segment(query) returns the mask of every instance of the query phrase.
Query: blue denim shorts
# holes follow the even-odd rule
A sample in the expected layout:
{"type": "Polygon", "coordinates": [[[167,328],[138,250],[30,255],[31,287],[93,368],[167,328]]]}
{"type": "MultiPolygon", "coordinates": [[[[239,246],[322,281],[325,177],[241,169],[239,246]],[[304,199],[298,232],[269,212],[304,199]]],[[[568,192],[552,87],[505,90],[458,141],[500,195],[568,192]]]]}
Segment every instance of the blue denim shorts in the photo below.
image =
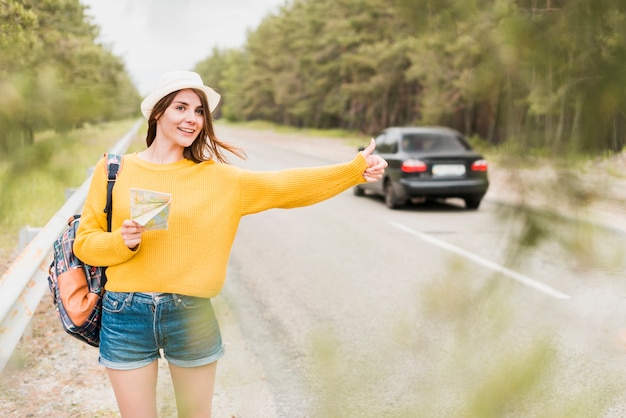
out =
{"type": "Polygon", "coordinates": [[[214,313],[210,299],[172,294],[160,294],[113,292],[106,291],[103,302],[102,327],[100,333],[99,363],[108,368],[120,370],[129,370],[146,366],[161,357],[161,350],[169,363],[181,367],[196,367],[215,362],[224,355],[222,341],[218,323],[214,313]]]}

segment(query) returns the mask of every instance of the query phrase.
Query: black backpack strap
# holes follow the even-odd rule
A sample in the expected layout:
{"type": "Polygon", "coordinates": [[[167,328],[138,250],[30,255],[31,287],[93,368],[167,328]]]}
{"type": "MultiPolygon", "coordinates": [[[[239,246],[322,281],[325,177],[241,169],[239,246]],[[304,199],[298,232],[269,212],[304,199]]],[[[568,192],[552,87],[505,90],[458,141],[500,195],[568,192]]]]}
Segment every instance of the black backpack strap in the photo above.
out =
{"type": "Polygon", "coordinates": [[[106,205],[104,211],[107,215],[107,231],[111,233],[112,225],[112,193],[115,182],[120,171],[121,165],[121,156],[116,154],[104,154],[107,161],[107,174],[108,172],[107,193],[106,205]]]}

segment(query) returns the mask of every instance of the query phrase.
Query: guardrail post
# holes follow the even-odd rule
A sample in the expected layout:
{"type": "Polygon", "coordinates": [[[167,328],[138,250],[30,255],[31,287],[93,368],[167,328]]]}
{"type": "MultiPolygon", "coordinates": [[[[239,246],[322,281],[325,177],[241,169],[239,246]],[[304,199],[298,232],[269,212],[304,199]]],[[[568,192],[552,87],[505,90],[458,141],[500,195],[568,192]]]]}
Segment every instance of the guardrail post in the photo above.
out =
{"type": "Polygon", "coordinates": [[[41,230],[41,227],[32,227],[27,225],[19,229],[19,252],[23,251],[25,248],[41,230]]]}

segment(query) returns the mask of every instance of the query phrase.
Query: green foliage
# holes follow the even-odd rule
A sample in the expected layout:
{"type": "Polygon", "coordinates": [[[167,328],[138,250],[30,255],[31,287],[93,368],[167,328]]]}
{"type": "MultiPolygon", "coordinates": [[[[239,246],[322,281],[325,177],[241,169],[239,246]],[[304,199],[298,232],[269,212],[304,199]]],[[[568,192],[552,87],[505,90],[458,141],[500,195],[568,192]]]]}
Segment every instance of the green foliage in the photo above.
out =
{"type": "Polygon", "coordinates": [[[134,119],[85,127],[74,131],[57,134],[50,130],[36,134],[34,145],[22,148],[15,152],[11,160],[0,160],[0,259],[12,259],[18,243],[18,229],[27,225],[38,227],[44,226],[47,222],[64,203],[65,193],[69,188],[79,187],[86,178],[90,167],[94,165],[100,156],[130,129],[134,119]]]}
{"type": "Polygon", "coordinates": [[[112,120],[127,117],[137,113],[139,97],[120,60],[105,47],[96,43],[98,29],[90,23],[79,0],[29,0],[23,1],[7,0],[0,3],[0,104],[0,158],[11,156],[22,148],[33,144],[35,133],[51,128],[59,132],[68,131],[85,123],[112,120]]]}
{"type": "Polygon", "coordinates": [[[36,16],[31,10],[26,9],[22,3],[12,0],[0,1],[0,80],[6,71],[14,71],[32,62],[33,55],[30,52],[40,47],[38,40],[35,34],[38,24],[36,16]]]}
{"type": "Polygon", "coordinates": [[[130,129],[135,119],[90,126],[59,134],[49,131],[36,134],[34,145],[16,151],[12,160],[0,161],[0,236],[4,237],[0,249],[0,253],[16,246],[17,229],[25,225],[39,227],[44,225],[64,203],[65,192],[68,188],[79,187],[87,177],[88,171],[109,148],[130,129]]]}
{"type": "Polygon", "coordinates": [[[571,152],[601,153],[608,150],[619,151],[626,143],[626,88],[626,3],[619,0],[570,0],[295,0],[285,4],[277,14],[267,16],[256,30],[250,33],[246,44],[241,50],[215,51],[196,68],[225,94],[223,117],[237,121],[261,119],[297,127],[342,128],[371,134],[389,125],[428,124],[449,125],[471,136],[478,135],[492,144],[516,143],[515,148],[525,152],[539,148],[549,149],[558,155],[571,152]]]}

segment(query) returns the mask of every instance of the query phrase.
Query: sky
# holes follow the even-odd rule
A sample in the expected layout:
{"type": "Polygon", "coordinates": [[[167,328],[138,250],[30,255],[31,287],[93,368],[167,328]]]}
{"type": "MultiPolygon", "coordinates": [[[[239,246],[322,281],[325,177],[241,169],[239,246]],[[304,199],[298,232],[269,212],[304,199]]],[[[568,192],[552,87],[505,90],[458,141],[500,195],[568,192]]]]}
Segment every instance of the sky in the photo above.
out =
{"type": "Polygon", "coordinates": [[[214,47],[225,48],[236,48],[244,46],[248,31],[254,31],[266,15],[277,13],[282,5],[288,4],[288,0],[80,0],[83,5],[88,6],[87,14],[92,17],[92,23],[100,27],[100,43],[110,46],[114,54],[120,57],[124,62],[131,78],[142,95],[147,95],[164,72],[176,70],[192,70],[196,64],[209,56],[214,47]]]}

